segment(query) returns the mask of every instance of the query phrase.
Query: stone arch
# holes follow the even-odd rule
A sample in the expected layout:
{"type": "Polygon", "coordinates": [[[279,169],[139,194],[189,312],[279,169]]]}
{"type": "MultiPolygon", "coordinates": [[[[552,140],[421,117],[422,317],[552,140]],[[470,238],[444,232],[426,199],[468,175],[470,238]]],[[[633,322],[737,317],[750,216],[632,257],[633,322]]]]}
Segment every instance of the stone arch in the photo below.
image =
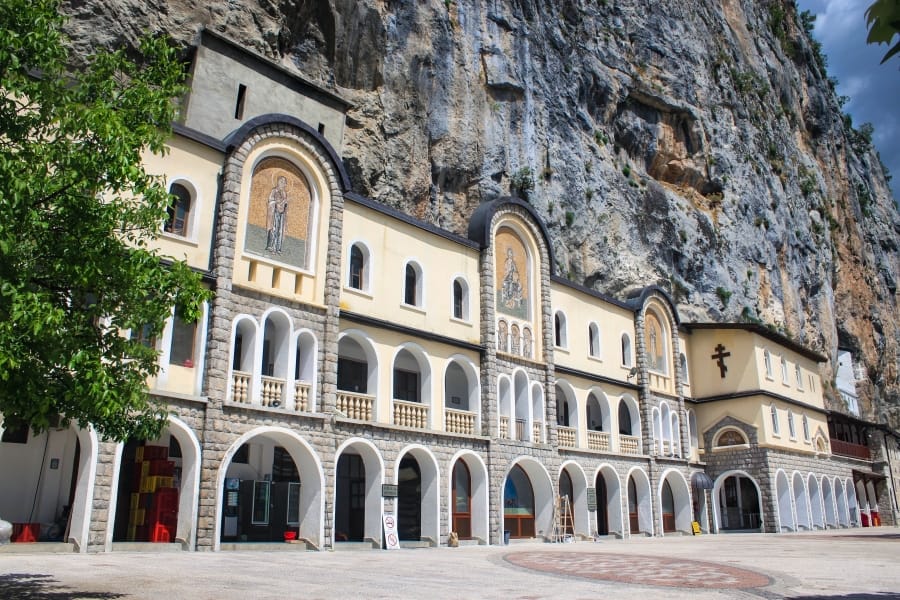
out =
{"type": "Polygon", "coordinates": [[[449,513],[447,521],[450,525],[450,530],[454,531],[453,526],[454,498],[452,493],[454,468],[459,461],[464,462],[470,477],[470,501],[469,512],[471,535],[482,543],[487,543],[490,537],[489,517],[490,513],[489,492],[489,477],[487,468],[481,456],[469,450],[462,450],[453,455],[449,463],[449,472],[447,491],[449,513]]]}
{"type": "Polygon", "coordinates": [[[574,520],[574,529],[576,535],[590,536],[591,532],[591,521],[587,503],[587,492],[588,482],[583,469],[578,463],[572,460],[567,460],[560,467],[558,481],[564,471],[568,472],[573,488],[572,508],[574,520]]]}
{"type": "MultiPolygon", "coordinates": [[[[506,504],[508,500],[506,486],[512,471],[518,467],[525,473],[531,486],[534,499],[534,515],[533,523],[534,535],[549,537],[552,531],[554,506],[554,486],[544,465],[535,458],[520,456],[513,461],[505,473],[502,486],[500,490],[500,523],[506,523],[506,504]]],[[[504,529],[509,529],[505,525],[504,529]]]]}
{"type": "Polygon", "coordinates": [[[777,470],[775,480],[775,499],[778,509],[777,514],[779,531],[797,531],[797,526],[794,516],[792,500],[793,495],[791,490],[790,483],[786,474],[781,468],[777,470]]]}
{"type": "Polygon", "coordinates": [[[626,477],[626,488],[628,495],[627,501],[629,509],[629,532],[632,536],[642,533],[652,536],[655,530],[653,520],[653,504],[649,478],[644,470],[639,467],[632,467],[626,477]],[[630,484],[629,480],[634,482],[635,499],[630,498],[631,494],[629,488],[630,484]],[[633,530],[636,523],[638,527],[638,531],[633,530]],[[632,512],[632,508],[637,509],[632,512]]]}
{"type": "MultiPolygon", "coordinates": [[[[338,337],[338,396],[343,391],[375,397],[378,393],[379,359],[374,343],[366,332],[355,329],[348,329],[340,333],[338,337]],[[360,384],[365,383],[365,389],[340,390],[340,382],[341,361],[345,359],[360,362],[366,362],[366,377],[364,382],[360,381],[360,384]]],[[[372,420],[377,420],[378,405],[373,400],[372,420]]],[[[340,408],[340,397],[338,404],[340,408]]]]}
{"type": "Polygon", "coordinates": [[[443,374],[444,408],[469,411],[475,413],[474,433],[481,433],[481,402],[480,380],[477,368],[468,357],[460,354],[454,354],[448,358],[443,374]],[[460,397],[461,401],[458,405],[452,402],[454,397],[460,397]]]}
{"type": "Polygon", "coordinates": [[[598,508],[602,503],[606,503],[606,513],[608,521],[607,527],[610,534],[614,534],[620,537],[624,537],[625,530],[622,507],[622,492],[620,478],[615,468],[608,463],[602,463],[596,471],[594,476],[595,488],[597,480],[602,478],[606,487],[607,497],[601,498],[599,492],[597,495],[598,508]]]}
{"type": "Polygon", "coordinates": [[[225,496],[225,483],[226,475],[236,452],[248,441],[261,436],[279,444],[288,452],[296,467],[301,479],[300,494],[300,512],[299,537],[308,540],[316,547],[322,547],[325,540],[324,531],[325,484],[324,471],[317,453],[307,441],[296,432],[279,426],[260,426],[244,433],[228,447],[219,464],[216,480],[216,500],[213,550],[220,550],[223,516],[223,503],[225,496]]]}
{"type": "MultiPolygon", "coordinates": [[[[364,539],[372,542],[375,547],[382,547],[382,519],[384,511],[384,504],[381,487],[384,480],[384,464],[381,454],[377,448],[371,441],[356,437],[345,440],[335,451],[335,488],[334,492],[335,502],[335,512],[337,503],[337,470],[341,456],[345,454],[356,454],[360,456],[365,469],[365,488],[364,492],[365,510],[364,539]]],[[[334,528],[331,533],[332,548],[337,541],[334,528]]],[[[336,523],[335,514],[332,514],[332,523],[336,523]]]]}
{"type": "Polygon", "coordinates": [[[394,483],[399,485],[399,474],[401,462],[407,454],[415,458],[420,468],[421,484],[421,537],[430,539],[433,545],[438,545],[440,541],[440,478],[438,463],[433,453],[427,448],[418,444],[413,444],[405,447],[398,454],[394,466],[394,483]]]}
{"type": "MultiPolygon", "coordinates": [[[[676,531],[687,533],[691,531],[692,512],[692,508],[689,486],[683,474],[679,471],[675,469],[667,469],[662,474],[657,492],[657,501],[661,509],[662,515],[663,499],[663,486],[667,481],[671,489],[673,495],[674,505],[673,524],[676,531]]],[[[666,529],[664,523],[663,532],[666,529]]]]}
{"type": "MultiPolygon", "coordinates": [[[[751,507],[741,506],[740,516],[741,522],[739,529],[758,529],[762,531],[764,521],[763,514],[762,493],[758,483],[755,478],[745,471],[740,469],[734,469],[721,473],[715,480],[712,492],[714,528],[717,533],[725,527],[724,523],[726,515],[722,515],[722,508],[720,502],[720,495],[727,479],[734,477],[739,477],[750,481],[756,491],[756,515],[757,527],[753,527],[752,516],[752,511],[746,510],[751,507]]],[[[742,493],[738,489],[738,494],[742,493]]]]}

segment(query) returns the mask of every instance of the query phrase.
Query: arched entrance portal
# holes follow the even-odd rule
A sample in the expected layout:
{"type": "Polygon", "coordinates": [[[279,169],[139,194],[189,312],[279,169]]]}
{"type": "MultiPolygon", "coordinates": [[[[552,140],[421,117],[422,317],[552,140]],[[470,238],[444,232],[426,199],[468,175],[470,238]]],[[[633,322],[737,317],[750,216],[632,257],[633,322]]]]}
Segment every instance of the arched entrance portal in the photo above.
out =
{"type": "Polygon", "coordinates": [[[629,475],[627,487],[627,496],[629,519],[629,531],[632,536],[642,534],[653,535],[653,518],[650,485],[647,475],[640,469],[633,469],[629,475]]]}
{"type": "Polygon", "coordinates": [[[458,460],[453,468],[452,477],[452,519],[451,530],[457,533],[459,539],[472,539],[472,481],[470,472],[464,460],[458,460]]]}
{"type": "Polygon", "coordinates": [[[597,535],[606,535],[615,534],[623,536],[624,530],[621,500],[621,488],[618,475],[610,465],[604,465],[598,472],[595,479],[595,485],[597,504],[597,535]]]}
{"type": "Polygon", "coordinates": [[[421,470],[417,461],[411,454],[407,454],[400,462],[397,480],[398,489],[397,506],[397,525],[399,540],[419,541],[422,535],[421,521],[422,517],[422,481],[421,470]]]}
{"type": "Polygon", "coordinates": [[[688,485],[683,475],[679,471],[671,470],[664,474],[662,483],[659,488],[663,533],[673,533],[677,531],[688,533],[691,529],[691,503],[688,485]]]}
{"type": "Polygon", "coordinates": [[[776,499],[779,519],[779,523],[781,531],[792,531],[796,530],[792,507],[792,496],[788,479],[786,474],[782,471],[778,471],[776,478],[776,499]]]}
{"type": "Polygon", "coordinates": [[[219,472],[219,487],[221,498],[219,525],[219,543],[269,542],[284,541],[286,531],[290,532],[318,547],[322,544],[323,526],[323,473],[318,458],[308,443],[293,432],[278,427],[263,427],[247,433],[234,442],[226,454],[219,472]]]}
{"type": "MultiPolygon", "coordinates": [[[[574,488],[572,479],[567,470],[563,469],[560,475],[559,484],[560,507],[560,512],[563,513],[563,498],[566,498],[565,502],[567,503],[569,514],[574,514],[574,488]]],[[[574,535],[574,518],[568,520],[564,515],[560,517],[565,525],[565,529],[564,533],[568,535],[574,535]]]]}
{"type": "Polygon", "coordinates": [[[671,533],[676,531],[675,518],[675,505],[674,496],[670,485],[668,481],[663,481],[661,493],[661,504],[663,528],[663,533],[671,533]]]}
{"type": "Polygon", "coordinates": [[[8,422],[4,423],[0,416],[0,480],[8,483],[0,488],[0,516],[12,523],[29,524],[14,530],[12,542],[73,542],[83,553],[87,548],[91,498],[96,468],[97,452],[96,436],[92,432],[75,428],[55,429],[36,435],[26,426],[18,427],[8,422]]]}
{"type": "Polygon", "coordinates": [[[376,448],[367,441],[358,439],[346,443],[338,450],[336,470],[333,539],[334,543],[366,541],[377,547],[381,547],[382,525],[381,521],[383,504],[381,494],[381,485],[383,481],[383,464],[376,448]]]}
{"type": "Polygon", "coordinates": [[[482,460],[475,453],[463,452],[451,464],[450,498],[451,498],[450,515],[451,531],[455,531],[460,539],[473,539],[486,544],[489,538],[489,514],[487,470],[482,460]]]}
{"type": "Polygon", "coordinates": [[[597,535],[609,535],[610,530],[609,525],[608,502],[607,503],[608,492],[605,480],[602,474],[598,474],[595,484],[595,490],[597,501],[596,520],[597,518],[597,535]]]}
{"type": "Polygon", "coordinates": [[[746,475],[740,474],[733,474],[726,477],[720,481],[716,488],[717,514],[720,531],[751,531],[755,532],[761,530],[761,512],[760,495],[754,481],[746,475]]]}
{"type": "Polygon", "coordinates": [[[535,536],[535,500],[533,488],[530,479],[521,466],[515,465],[507,476],[504,488],[504,531],[510,531],[510,538],[530,538],[535,536]]]}

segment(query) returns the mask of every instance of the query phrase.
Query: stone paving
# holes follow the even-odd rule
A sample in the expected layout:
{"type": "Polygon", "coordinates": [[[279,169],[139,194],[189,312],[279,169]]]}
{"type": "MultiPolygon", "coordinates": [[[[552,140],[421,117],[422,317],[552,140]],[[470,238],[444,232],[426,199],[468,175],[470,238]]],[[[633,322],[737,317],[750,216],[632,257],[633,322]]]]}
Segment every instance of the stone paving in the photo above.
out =
{"type": "Polygon", "coordinates": [[[303,552],[299,551],[163,552],[119,552],[95,554],[0,553],[0,599],[33,600],[102,600],[197,599],[202,600],[399,598],[536,600],[558,598],[585,600],[601,597],[634,600],[650,598],[780,600],[900,600],[900,534],[893,528],[777,535],[757,534],[655,538],[563,544],[517,543],[510,545],[388,551],[303,552]]]}

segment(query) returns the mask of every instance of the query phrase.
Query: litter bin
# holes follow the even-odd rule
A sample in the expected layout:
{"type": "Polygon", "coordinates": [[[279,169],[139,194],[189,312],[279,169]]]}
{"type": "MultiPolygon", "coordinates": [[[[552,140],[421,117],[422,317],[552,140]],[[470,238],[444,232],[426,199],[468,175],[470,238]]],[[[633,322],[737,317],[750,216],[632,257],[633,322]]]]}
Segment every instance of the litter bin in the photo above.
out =
{"type": "Polygon", "coordinates": [[[503,535],[503,539],[504,545],[509,545],[510,541],[510,538],[511,534],[509,530],[504,530],[503,535]]]}

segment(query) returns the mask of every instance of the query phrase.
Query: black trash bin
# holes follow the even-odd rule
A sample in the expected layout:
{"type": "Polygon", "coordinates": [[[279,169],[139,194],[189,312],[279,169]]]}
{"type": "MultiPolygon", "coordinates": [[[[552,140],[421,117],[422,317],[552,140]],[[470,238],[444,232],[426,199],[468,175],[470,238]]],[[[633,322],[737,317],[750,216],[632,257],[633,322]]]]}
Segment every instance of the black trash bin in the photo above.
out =
{"type": "Polygon", "coordinates": [[[510,541],[511,533],[509,530],[504,530],[503,535],[503,539],[504,545],[509,545],[510,541]]]}

